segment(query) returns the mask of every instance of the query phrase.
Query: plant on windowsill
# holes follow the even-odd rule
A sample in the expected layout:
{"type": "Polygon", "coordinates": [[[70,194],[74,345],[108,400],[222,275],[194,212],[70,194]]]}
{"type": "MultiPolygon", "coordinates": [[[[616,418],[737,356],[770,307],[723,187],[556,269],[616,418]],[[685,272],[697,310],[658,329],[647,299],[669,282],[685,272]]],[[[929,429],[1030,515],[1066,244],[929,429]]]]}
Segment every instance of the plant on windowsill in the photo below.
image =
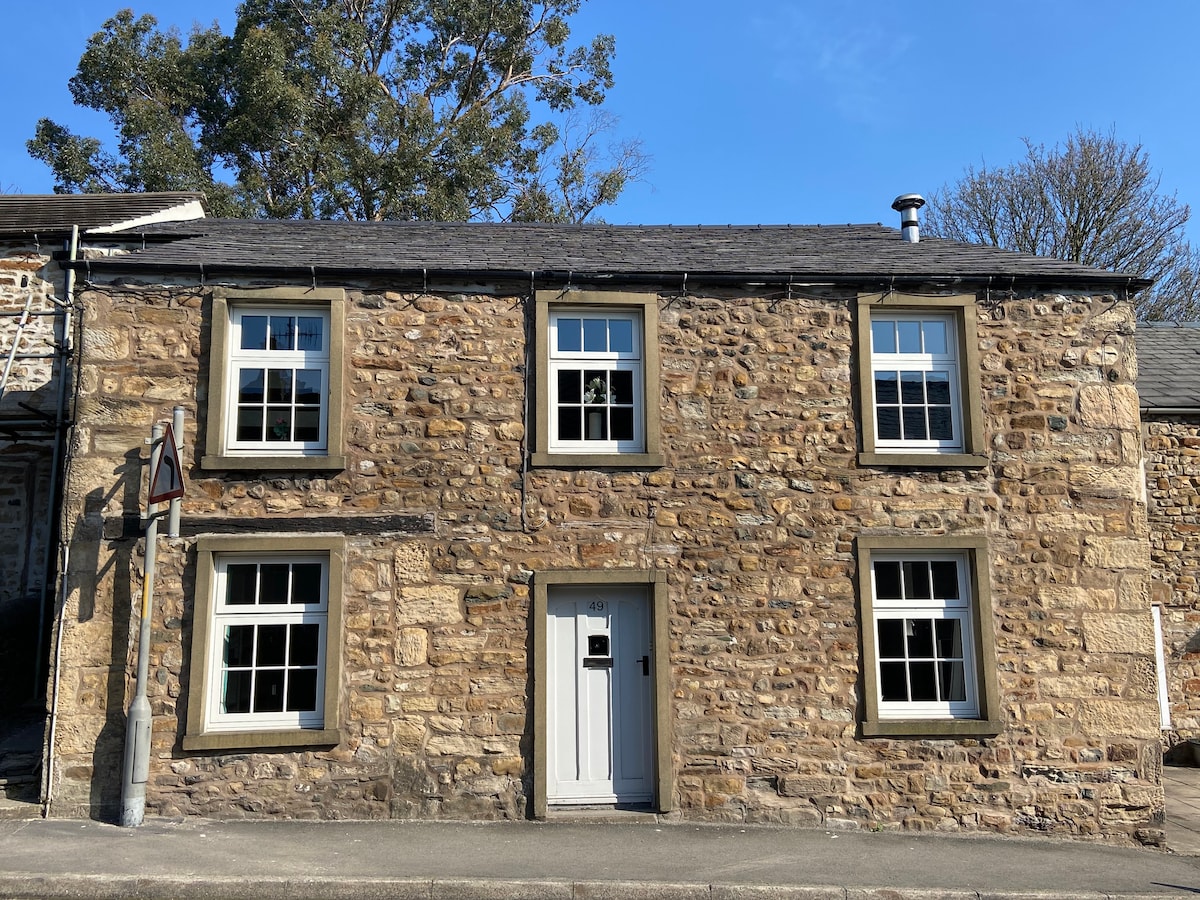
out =
{"type": "Polygon", "coordinates": [[[602,377],[595,377],[585,385],[584,400],[585,404],[602,404],[606,402],[607,394],[607,385],[605,381],[602,377]]]}

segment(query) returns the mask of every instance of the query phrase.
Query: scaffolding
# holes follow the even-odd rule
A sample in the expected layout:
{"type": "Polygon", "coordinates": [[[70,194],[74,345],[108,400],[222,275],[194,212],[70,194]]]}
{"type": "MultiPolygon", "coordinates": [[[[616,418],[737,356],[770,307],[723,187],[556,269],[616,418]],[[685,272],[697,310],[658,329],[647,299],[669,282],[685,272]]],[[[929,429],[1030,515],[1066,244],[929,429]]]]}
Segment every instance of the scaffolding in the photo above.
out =
{"type": "MultiPolygon", "coordinates": [[[[71,430],[75,426],[71,405],[72,387],[76,382],[74,330],[76,326],[74,291],[75,272],[71,267],[79,252],[79,227],[72,227],[65,253],[55,253],[62,273],[64,300],[54,290],[38,292],[27,274],[21,276],[17,308],[0,309],[0,324],[8,320],[9,326],[0,328],[5,346],[0,347],[3,369],[0,373],[0,446],[49,445],[47,482],[41,569],[41,590],[38,599],[36,663],[32,678],[34,697],[40,697],[45,689],[49,652],[48,629],[55,600],[58,578],[62,575],[56,562],[62,533],[62,494],[71,430]],[[38,381],[36,387],[48,389],[48,402],[35,406],[23,401],[10,402],[21,363],[40,363],[45,366],[40,378],[33,379],[26,374],[22,388],[38,381]]],[[[37,488],[33,489],[31,502],[35,502],[37,488]]],[[[35,234],[35,246],[41,247],[35,234]]]]}

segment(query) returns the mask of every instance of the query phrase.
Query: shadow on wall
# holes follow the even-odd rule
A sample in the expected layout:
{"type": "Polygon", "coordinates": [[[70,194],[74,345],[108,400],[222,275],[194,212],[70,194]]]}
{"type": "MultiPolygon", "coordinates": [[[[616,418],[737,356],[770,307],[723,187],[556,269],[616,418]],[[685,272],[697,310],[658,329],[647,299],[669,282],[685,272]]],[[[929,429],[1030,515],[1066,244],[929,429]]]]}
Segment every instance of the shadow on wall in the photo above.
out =
{"type": "Polygon", "coordinates": [[[106,672],[92,672],[101,682],[90,685],[83,681],[87,673],[78,673],[79,704],[89,704],[88,692],[92,689],[104,695],[90,698],[90,703],[103,707],[104,724],[96,737],[92,757],[89,798],[89,817],[100,821],[115,822],[119,820],[122,763],[126,722],[126,686],[129,679],[131,622],[138,613],[132,602],[134,554],[138,542],[135,535],[127,535],[123,518],[110,524],[105,521],[104,511],[114,497],[121,495],[120,509],[125,513],[140,510],[139,490],[143,466],[140,449],[132,449],[125,455],[125,462],[113,471],[118,479],[108,493],[98,489],[85,496],[82,515],[77,519],[72,535],[72,572],[79,590],[77,622],[86,623],[112,612],[112,630],[106,672]],[[102,586],[111,583],[111,603],[97,596],[102,586]],[[103,544],[111,549],[110,555],[101,563],[100,548],[103,544]]]}

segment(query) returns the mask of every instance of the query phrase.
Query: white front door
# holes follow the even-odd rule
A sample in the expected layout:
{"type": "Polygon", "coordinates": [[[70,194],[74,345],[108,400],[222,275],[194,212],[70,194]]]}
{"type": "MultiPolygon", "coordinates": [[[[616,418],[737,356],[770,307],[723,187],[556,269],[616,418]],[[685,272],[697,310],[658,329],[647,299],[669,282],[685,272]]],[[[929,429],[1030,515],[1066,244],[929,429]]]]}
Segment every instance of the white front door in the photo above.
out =
{"type": "Polygon", "coordinates": [[[647,589],[633,586],[580,587],[551,586],[547,604],[548,665],[547,670],[548,762],[547,799],[550,804],[613,803],[646,803],[653,800],[652,745],[652,709],[649,600],[647,589]]]}

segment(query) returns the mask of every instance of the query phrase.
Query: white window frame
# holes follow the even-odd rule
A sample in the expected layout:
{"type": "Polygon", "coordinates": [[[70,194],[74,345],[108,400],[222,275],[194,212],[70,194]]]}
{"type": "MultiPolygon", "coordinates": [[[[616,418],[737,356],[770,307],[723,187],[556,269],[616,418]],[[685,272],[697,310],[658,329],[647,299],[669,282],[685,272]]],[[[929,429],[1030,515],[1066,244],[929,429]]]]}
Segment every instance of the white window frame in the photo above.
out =
{"type": "MultiPolygon", "coordinates": [[[[899,450],[926,453],[964,453],[965,443],[961,388],[961,357],[958,338],[957,316],[953,313],[910,311],[887,311],[873,310],[870,314],[870,374],[874,407],[874,443],[877,450],[883,452],[899,450]],[[892,372],[897,374],[897,392],[901,390],[899,372],[941,373],[946,377],[949,389],[949,406],[952,435],[950,439],[931,439],[883,438],[880,433],[881,405],[875,385],[878,373],[892,372]],[[900,323],[918,323],[923,342],[922,352],[900,352],[898,341],[894,352],[877,351],[875,345],[875,325],[890,322],[896,330],[900,323]],[[941,353],[924,352],[924,324],[928,322],[939,322],[943,327],[946,338],[946,351],[941,353]]],[[[901,399],[897,409],[903,427],[903,403],[901,399]]],[[[927,402],[920,405],[926,410],[930,408],[927,402]]],[[[893,404],[881,404],[889,408],[893,404]]]]}
{"type": "MultiPolygon", "coordinates": [[[[222,552],[213,556],[213,568],[209,654],[206,676],[208,683],[204,728],[205,732],[236,732],[260,730],[319,729],[324,727],[327,648],[329,637],[329,600],[330,558],[328,553],[294,552],[262,553],[222,552]],[[318,626],[315,700],[313,710],[272,712],[223,712],[225,676],[224,651],[226,628],[240,625],[287,625],[314,624],[318,626]],[[228,569],[231,564],[280,564],[315,563],[321,566],[320,602],[315,604],[265,603],[231,605],[227,602],[228,569]]],[[[258,666],[252,666],[250,672],[258,671],[258,666]]]]}
{"type": "Polygon", "coordinates": [[[979,672],[974,650],[976,645],[974,633],[970,570],[971,560],[967,552],[890,552],[877,550],[870,553],[870,586],[872,605],[872,619],[868,638],[872,643],[879,719],[974,719],[980,717],[979,672]],[[960,622],[965,694],[964,701],[911,701],[883,700],[882,658],[880,654],[878,624],[881,619],[955,620],[960,622]],[[930,562],[946,561],[955,563],[958,583],[958,597],[953,599],[923,598],[879,599],[876,587],[876,564],[880,562],[930,562]]]}
{"type": "MultiPolygon", "coordinates": [[[[549,363],[548,380],[549,431],[548,448],[549,453],[617,454],[642,453],[646,452],[645,373],[644,332],[641,311],[632,309],[556,307],[550,311],[548,326],[549,363]],[[583,420],[583,438],[578,440],[559,440],[559,372],[574,370],[629,371],[632,375],[632,403],[633,437],[627,440],[591,439],[587,437],[588,419],[583,420]],[[626,321],[632,325],[632,350],[627,352],[617,351],[559,351],[559,321],[576,320],[626,321]]],[[[595,409],[586,415],[599,415],[601,410],[595,409]]]]}
{"type": "MultiPolygon", "coordinates": [[[[328,453],[330,410],[331,317],[328,306],[282,305],[259,305],[238,303],[230,306],[230,338],[226,372],[227,391],[224,430],[227,437],[225,452],[231,456],[320,456],[328,453]],[[238,422],[240,371],[253,368],[270,369],[313,370],[320,372],[319,438],[309,441],[285,440],[238,440],[238,422]],[[246,350],[241,348],[242,322],[248,316],[319,318],[322,322],[322,345],[320,350],[246,350]]],[[[270,406],[265,394],[267,387],[264,382],[264,407],[270,406]]]]}

